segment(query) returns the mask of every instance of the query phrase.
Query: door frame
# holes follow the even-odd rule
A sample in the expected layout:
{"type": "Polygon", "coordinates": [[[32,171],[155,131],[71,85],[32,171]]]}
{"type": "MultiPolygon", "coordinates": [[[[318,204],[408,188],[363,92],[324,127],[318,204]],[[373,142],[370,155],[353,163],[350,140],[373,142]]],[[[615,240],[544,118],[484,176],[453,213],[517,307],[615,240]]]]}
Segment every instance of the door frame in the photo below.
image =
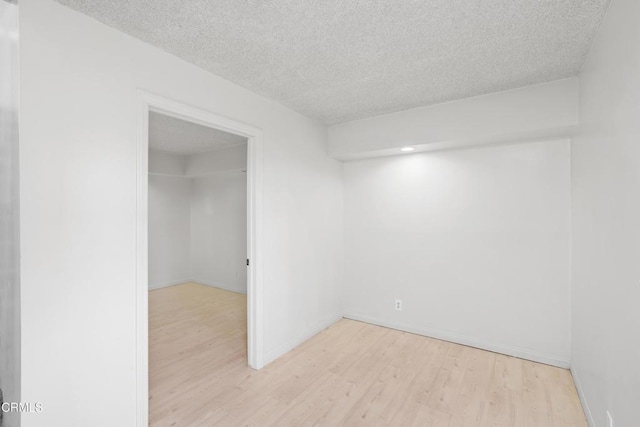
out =
{"type": "Polygon", "coordinates": [[[263,134],[259,128],[204,110],[173,100],[144,91],[138,90],[137,126],[136,203],[136,359],[137,426],[148,427],[149,410],[148,319],[148,168],[149,146],[149,111],[157,112],[187,121],[221,130],[248,138],[247,176],[247,257],[250,261],[247,274],[247,334],[248,366],[259,370],[264,364],[263,331],[263,314],[262,245],[262,154],[263,134]]]}

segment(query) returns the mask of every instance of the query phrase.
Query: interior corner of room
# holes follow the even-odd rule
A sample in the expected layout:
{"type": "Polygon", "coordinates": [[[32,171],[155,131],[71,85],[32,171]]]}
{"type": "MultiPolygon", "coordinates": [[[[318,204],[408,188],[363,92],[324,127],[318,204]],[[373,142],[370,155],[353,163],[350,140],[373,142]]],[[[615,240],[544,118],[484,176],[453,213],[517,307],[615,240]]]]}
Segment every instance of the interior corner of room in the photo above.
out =
{"type": "Polygon", "coordinates": [[[247,293],[247,138],[151,112],[149,123],[149,280],[149,289],[155,289],[187,282],[195,282],[241,293],[247,293]]]}

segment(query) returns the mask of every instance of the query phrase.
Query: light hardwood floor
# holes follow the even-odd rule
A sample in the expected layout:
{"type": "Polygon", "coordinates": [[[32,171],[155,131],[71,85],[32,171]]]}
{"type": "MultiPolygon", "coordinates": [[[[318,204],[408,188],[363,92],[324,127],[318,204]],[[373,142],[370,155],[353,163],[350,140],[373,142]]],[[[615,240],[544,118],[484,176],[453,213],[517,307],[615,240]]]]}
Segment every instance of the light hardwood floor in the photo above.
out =
{"type": "Polygon", "coordinates": [[[193,283],[150,291],[150,426],[370,426],[385,425],[394,426],[477,427],[482,426],[505,427],[556,427],[587,426],[571,376],[566,370],[442,341],[350,320],[343,319],[261,370],[257,372],[246,366],[246,296],[193,283]]]}

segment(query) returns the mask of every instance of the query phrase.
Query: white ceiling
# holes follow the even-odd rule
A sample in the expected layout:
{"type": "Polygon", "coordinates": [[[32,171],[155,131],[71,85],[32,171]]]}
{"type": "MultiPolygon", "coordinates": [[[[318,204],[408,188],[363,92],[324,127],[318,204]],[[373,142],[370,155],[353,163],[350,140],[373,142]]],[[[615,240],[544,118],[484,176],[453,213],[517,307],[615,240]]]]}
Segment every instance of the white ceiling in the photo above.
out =
{"type": "Polygon", "coordinates": [[[335,123],[574,76],[578,73],[610,0],[289,0],[192,0],[188,1],[158,0],[107,1],[101,0],[57,0],[69,6],[238,84],[287,105],[303,114],[328,123],[335,123]]]}
{"type": "Polygon", "coordinates": [[[150,112],[149,121],[149,147],[152,149],[185,155],[201,153],[247,143],[247,138],[179,119],[154,112],[150,112]]]}

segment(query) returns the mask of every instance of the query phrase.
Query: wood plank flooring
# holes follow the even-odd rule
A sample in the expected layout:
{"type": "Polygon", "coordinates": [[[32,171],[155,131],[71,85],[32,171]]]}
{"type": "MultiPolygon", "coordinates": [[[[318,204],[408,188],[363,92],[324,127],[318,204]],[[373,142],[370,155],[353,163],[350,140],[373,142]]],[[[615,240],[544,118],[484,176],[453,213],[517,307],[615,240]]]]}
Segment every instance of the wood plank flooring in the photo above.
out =
{"type": "Polygon", "coordinates": [[[343,319],[261,370],[257,372],[246,366],[246,296],[193,283],[150,291],[150,426],[365,426],[504,427],[587,427],[571,376],[567,370],[355,321],[343,319]]]}

